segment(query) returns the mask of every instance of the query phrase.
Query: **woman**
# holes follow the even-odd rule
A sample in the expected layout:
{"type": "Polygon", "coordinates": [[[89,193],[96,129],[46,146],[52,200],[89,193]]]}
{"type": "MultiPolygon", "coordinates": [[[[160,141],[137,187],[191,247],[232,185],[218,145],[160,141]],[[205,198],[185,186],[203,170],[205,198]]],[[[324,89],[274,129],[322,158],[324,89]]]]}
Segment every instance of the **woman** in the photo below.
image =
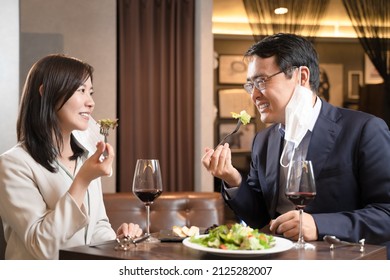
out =
{"type": "Polygon", "coordinates": [[[123,223],[115,234],[108,220],[103,201],[100,177],[110,175],[114,154],[112,146],[101,141],[96,144],[96,153],[90,154],[72,134],[72,130],[86,130],[94,108],[92,78],[93,68],[80,60],[62,55],[50,55],[43,58],[33,65],[28,75],[23,91],[17,125],[18,144],[0,157],[0,215],[3,221],[5,236],[7,242],[6,259],[58,259],[60,248],[90,244],[113,239],[117,236],[139,236],[142,232],[138,225],[123,223]],[[109,154],[102,160],[98,160],[105,150],[109,154]]]}

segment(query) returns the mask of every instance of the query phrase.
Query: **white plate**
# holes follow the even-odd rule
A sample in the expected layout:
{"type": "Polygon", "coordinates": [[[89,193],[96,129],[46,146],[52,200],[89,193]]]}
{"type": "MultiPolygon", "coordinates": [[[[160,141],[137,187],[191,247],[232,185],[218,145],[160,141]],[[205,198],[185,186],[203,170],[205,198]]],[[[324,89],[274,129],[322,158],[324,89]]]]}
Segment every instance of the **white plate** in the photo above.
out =
{"type": "MultiPolygon", "coordinates": [[[[183,244],[188,247],[193,249],[218,255],[224,256],[239,257],[252,257],[264,255],[277,253],[289,250],[293,247],[293,242],[287,239],[279,237],[274,237],[275,241],[275,246],[271,248],[267,249],[259,250],[228,250],[213,248],[206,247],[201,245],[190,242],[189,238],[183,239],[183,244]]],[[[208,235],[200,235],[197,237],[203,237],[208,235]]]]}

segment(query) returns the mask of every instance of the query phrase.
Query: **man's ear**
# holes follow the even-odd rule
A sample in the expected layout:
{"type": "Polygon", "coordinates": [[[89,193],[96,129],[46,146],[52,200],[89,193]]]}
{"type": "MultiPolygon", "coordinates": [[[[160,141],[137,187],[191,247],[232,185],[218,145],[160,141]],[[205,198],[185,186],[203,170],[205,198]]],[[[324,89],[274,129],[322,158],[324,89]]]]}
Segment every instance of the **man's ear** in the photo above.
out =
{"type": "Polygon", "coordinates": [[[310,72],[309,68],[305,66],[301,66],[301,85],[306,87],[310,88],[310,72]]]}
{"type": "Polygon", "coordinates": [[[40,85],[39,90],[39,92],[42,98],[43,92],[43,85],[40,85]]]}

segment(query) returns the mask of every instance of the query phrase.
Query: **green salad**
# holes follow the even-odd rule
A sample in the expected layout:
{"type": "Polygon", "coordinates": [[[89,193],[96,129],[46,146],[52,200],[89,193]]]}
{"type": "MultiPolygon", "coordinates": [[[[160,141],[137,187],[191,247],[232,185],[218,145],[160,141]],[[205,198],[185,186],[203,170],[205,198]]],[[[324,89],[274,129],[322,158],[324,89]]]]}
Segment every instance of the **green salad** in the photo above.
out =
{"type": "Polygon", "coordinates": [[[208,235],[204,236],[194,236],[190,238],[190,242],[198,244],[207,247],[212,248],[216,248],[228,250],[260,250],[267,249],[271,248],[275,246],[275,238],[271,235],[260,233],[257,229],[253,229],[247,226],[243,226],[239,224],[235,224],[231,226],[223,225],[214,228],[210,230],[208,235]]]}
{"type": "Polygon", "coordinates": [[[242,110],[239,114],[234,112],[231,112],[233,118],[237,119],[241,119],[240,120],[243,125],[249,124],[247,123],[250,123],[251,116],[244,110],[242,110]]]}

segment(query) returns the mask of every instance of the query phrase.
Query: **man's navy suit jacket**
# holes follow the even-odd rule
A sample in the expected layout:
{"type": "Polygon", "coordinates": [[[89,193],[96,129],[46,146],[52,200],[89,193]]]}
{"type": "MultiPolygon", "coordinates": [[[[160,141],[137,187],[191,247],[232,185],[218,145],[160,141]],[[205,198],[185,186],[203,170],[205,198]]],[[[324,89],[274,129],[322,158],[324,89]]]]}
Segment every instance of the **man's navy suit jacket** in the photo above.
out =
{"type": "MultiPolygon", "coordinates": [[[[390,133],[387,125],[383,120],[366,113],[335,107],[322,100],[321,111],[313,129],[311,138],[306,158],[312,161],[316,181],[317,191],[316,198],[305,208],[305,212],[312,214],[318,230],[319,239],[328,234],[334,235],[343,240],[357,241],[365,237],[366,243],[379,244],[385,244],[390,241],[390,133]]],[[[250,173],[243,180],[235,196],[227,200],[228,205],[233,209],[237,216],[251,226],[259,229],[264,226],[277,216],[276,210],[279,188],[280,155],[283,139],[278,128],[278,124],[274,124],[256,134],[252,148],[252,159],[250,173]]]]}

